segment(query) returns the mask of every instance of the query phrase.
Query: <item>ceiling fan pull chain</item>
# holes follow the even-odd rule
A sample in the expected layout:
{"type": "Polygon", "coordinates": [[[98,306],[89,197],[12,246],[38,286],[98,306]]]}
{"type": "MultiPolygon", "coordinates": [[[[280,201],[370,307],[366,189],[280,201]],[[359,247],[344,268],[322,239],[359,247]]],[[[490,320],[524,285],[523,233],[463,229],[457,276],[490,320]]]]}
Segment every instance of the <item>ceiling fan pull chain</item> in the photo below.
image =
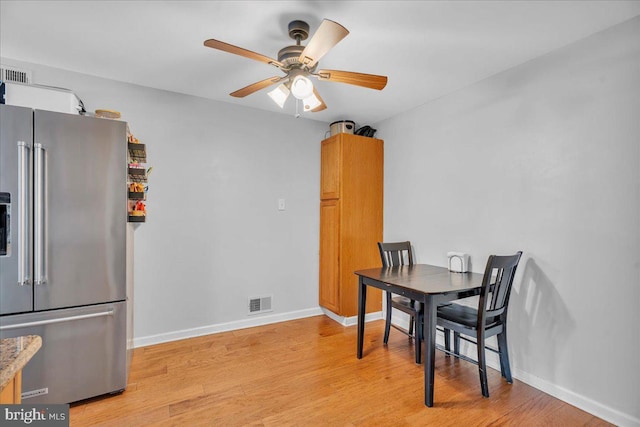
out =
{"type": "Polygon", "coordinates": [[[299,111],[299,107],[301,100],[296,98],[295,97],[296,101],[296,109],[295,118],[300,118],[301,115],[299,111]]]}

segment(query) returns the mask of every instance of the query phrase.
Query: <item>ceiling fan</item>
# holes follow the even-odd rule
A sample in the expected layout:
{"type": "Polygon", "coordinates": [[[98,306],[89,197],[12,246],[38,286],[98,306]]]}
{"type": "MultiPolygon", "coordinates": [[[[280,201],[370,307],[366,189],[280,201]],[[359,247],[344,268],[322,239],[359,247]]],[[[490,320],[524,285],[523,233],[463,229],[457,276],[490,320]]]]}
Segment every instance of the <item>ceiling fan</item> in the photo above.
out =
{"type": "Polygon", "coordinates": [[[209,39],[204,42],[205,46],[238,55],[274,66],[284,72],[286,76],[274,76],[249,85],[230,94],[232,96],[242,98],[264,88],[280,83],[281,84],[267,94],[282,108],[290,94],[303,102],[304,111],[316,112],[326,109],[326,105],[311,81],[309,77],[332,82],[338,82],[380,90],[386,86],[387,76],[382,76],[346,71],[321,69],[317,70],[318,62],[328,51],[349,34],[348,30],[341,25],[333,21],[324,19],[305,47],[301,45],[301,41],[306,40],[309,34],[309,25],[304,21],[296,20],[289,23],[288,28],[290,37],[296,41],[295,45],[286,46],[278,52],[278,60],[214,39],[209,39]]]}

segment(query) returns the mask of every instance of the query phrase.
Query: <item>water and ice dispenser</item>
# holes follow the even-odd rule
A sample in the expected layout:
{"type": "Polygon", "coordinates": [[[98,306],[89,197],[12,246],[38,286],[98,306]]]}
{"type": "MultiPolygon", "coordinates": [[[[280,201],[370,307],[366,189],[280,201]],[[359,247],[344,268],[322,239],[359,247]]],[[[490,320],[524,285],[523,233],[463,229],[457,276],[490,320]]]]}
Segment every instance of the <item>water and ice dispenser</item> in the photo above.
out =
{"type": "Polygon", "coordinates": [[[11,198],[9,193],[0,192],[0,256],[10,256],[10,226],[11,198]]]}

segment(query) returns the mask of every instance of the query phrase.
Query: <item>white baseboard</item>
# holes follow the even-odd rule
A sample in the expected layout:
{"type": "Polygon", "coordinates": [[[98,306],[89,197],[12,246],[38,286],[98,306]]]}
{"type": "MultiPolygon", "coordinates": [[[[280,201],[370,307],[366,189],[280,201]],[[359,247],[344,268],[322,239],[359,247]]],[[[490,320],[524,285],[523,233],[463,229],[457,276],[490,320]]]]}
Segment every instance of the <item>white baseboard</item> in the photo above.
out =
{"type": "MultiPolygon", "coordinates": [[[[336,314],[325,308],[320,307],[323,313],[328,317],[344,326],[352,326],[357,325],[357,316],[347,317],[341,316],[336,314]]],[[[365,323],[370,321],[383,319],[382,311],[378,312],[369,313],[365,314],[365,323]]]]}
{"type": "Polygon", "coordinates": [[[133,341],[134,348],[157,344],[200,336],[252,327],[315,316],[324,314],[320,307],[278,314],[262,316],[252,316],[251,318],[194,328],[169,332],[160,334],[136,338],[133,341]]]}
{"type": "MultiPolygon", "coordinates": [[[[607,406],[567,389],[535,376],[516,367],[511,363],[512,377],[537,389],[587,412],[617,426],[624,427],[640,427],[640,419],[607,406]]],[[[476,346],[461,340],[460,351],[462,354],[475,360],[477,360],[476,346]]],[[[498,355],[489,351],[486,355],[488,367],[500,371],[500,364],[498,355]]],[[[405,319],[400,316],[396,316],[394,312],[393,323],[406,329],[408,328],[408,317],[405,319]]],[[[437,332],[436,339],[437,344],[444,346],[444,337],[441,332],[437,332]]],[[[495,348],[497,348],[493,341],[489,341],[489,345],[495,348]]]]}
{"type": "MultiPolygon", "coordinates": [[[[615,425],[622,427],[640,427],[640,419],[628,414],[622,412],[562,387],[539,378],[533,375],[513,367],[512,372],[513,377],[535,388],[587,412],[615,425]]],[[[496,368],[499,369],[499,362],[496,368]]]]}

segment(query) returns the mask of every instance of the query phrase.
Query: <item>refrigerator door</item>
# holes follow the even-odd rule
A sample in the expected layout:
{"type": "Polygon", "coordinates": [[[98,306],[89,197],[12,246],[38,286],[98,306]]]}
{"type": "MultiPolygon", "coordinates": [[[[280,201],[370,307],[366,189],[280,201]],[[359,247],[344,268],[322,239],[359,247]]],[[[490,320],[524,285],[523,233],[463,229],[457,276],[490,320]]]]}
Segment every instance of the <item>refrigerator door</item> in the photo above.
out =
{"type": "Polygon", "coordinates": [[[42,339],[42,347],[27,364],[22,372],[22,399],[25,404],[69,403],[104,394],[122,391],[126,386],[126,302],[120,302],[85,307],[0,317],[0,339],[28,335],[39,335],[42,339]]]}
{"type": "Polygon", "coordinates": [[[0,315],[24,312],[33,310],[33,290],[31,282],[31,232],[31,208],[32,204],[31,177],[32,168],[31,163],[33,131],[33,113],[31,109],[0,104],[0,194],[2,201],[0,205],[0,239],[2,240],[0,254],[0,315]]]}
{"type": "Polygon", "coordinates": [[[35,311],[126,300],[126,222],[127,202],[126,185],[127,151],[125,122],[35,110],[34,133],[34,299],[35,311]]]}

